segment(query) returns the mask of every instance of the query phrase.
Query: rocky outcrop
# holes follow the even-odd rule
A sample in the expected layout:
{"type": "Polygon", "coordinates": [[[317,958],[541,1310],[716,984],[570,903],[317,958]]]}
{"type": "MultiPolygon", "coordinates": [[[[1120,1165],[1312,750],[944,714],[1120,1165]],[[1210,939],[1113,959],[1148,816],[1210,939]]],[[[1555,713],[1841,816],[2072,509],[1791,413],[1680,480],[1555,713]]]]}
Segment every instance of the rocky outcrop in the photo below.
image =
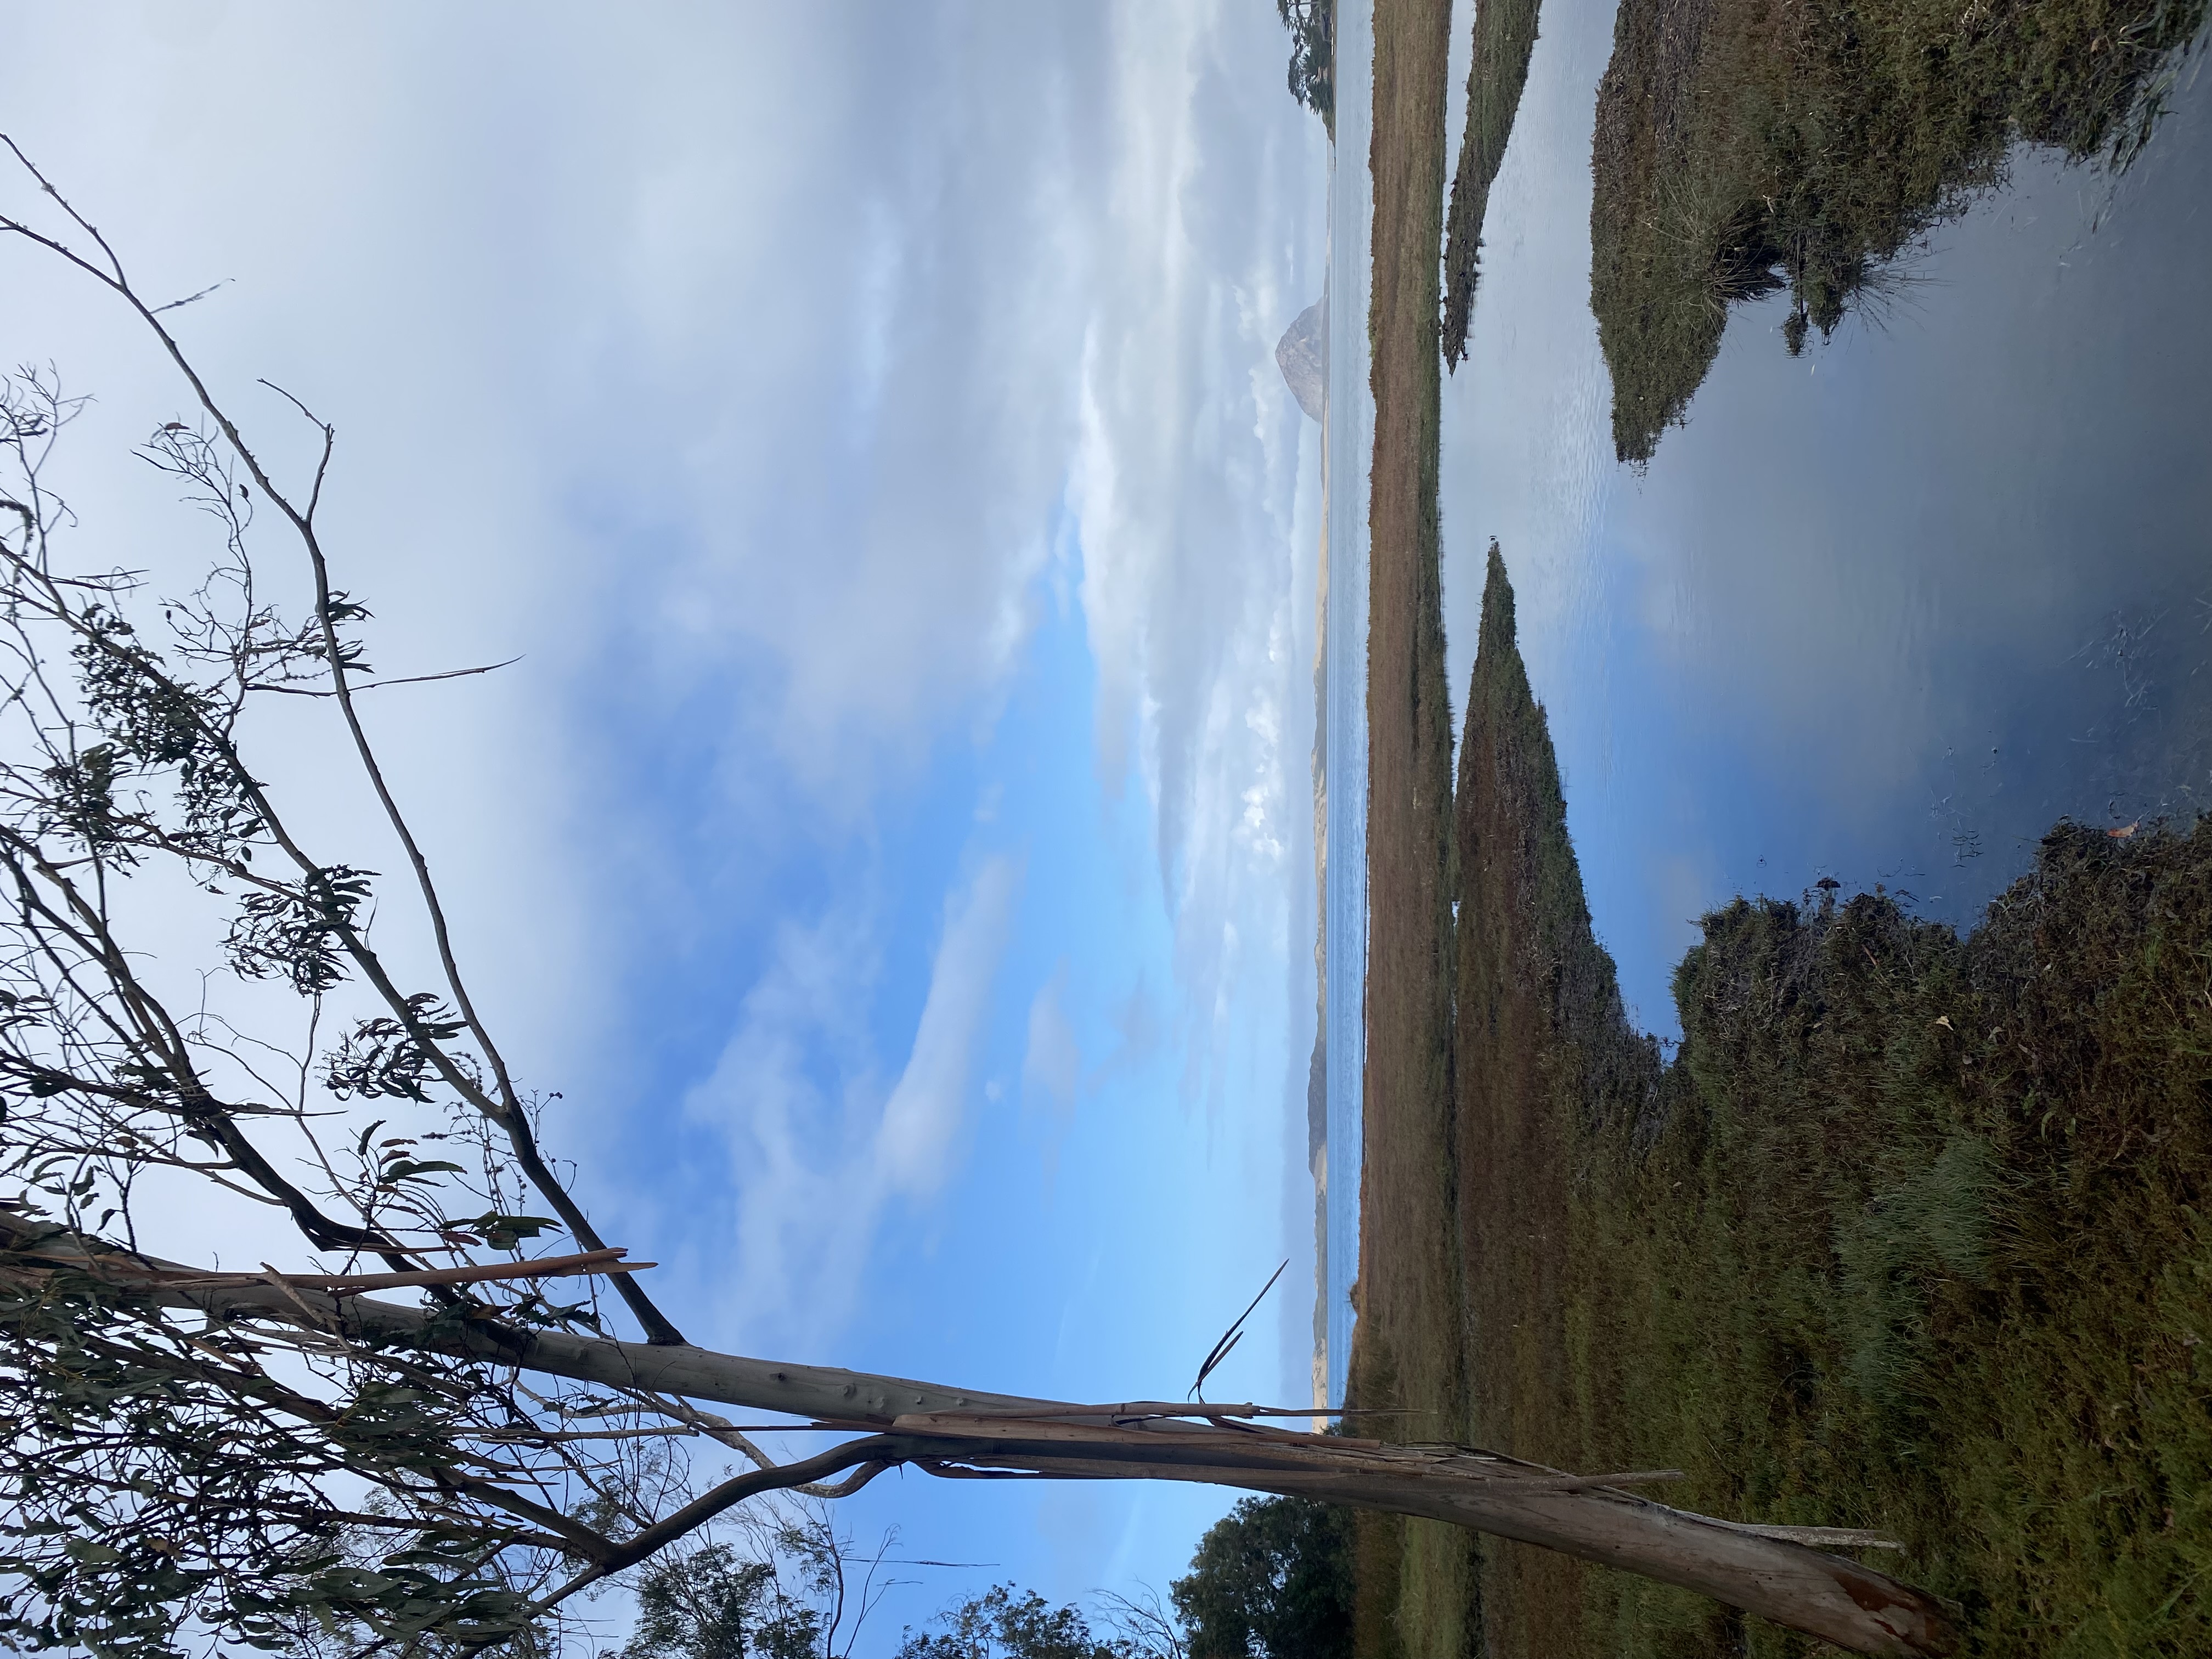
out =
{"type": "Polygon", "coordinates": [[[1327,295],[1300,314],[1279,340],[1274,356],[1289,389],[1305,414],[1317,422],[1324,421],[1327,393],[1327,295]]]}

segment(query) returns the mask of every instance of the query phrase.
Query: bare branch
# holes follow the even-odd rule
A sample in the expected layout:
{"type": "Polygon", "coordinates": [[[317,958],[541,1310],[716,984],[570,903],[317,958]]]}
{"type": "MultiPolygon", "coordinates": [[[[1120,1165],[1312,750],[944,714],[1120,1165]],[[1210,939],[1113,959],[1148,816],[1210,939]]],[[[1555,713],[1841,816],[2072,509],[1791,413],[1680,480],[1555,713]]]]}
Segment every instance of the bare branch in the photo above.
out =
{"type": "MultiPolygon", "coordinates": [[[[258,487],[292,526],[309,565],[326,666],[356,757],[407,860],[428,919],[447,987],[473,1040],[493,1072],[496,1096],[488,1098],[447,1061],[440,1065],[450,1086],[477,1101],[507,1136],[518,1164],[580,1243],[590,1250],[605,1247],[587,1218],[543,1158],[503,1056],[474,1006],[453,950],[448,921],[425,854],[392,791],[354,703],[345,658],[337,636],[328,562],[313,520],[334,443],[334,430],[291,393],[273,386],[321,430],[324,444],[307,509],[299,509],[276,484],[156,313],[131,286],[118,258],[98,232],[39,171],[12,138],[0,133],[0,139],[48,195],[100,248],[109,264],[104,270],[64,244],[12,218],[0,216],[0,231],[15,234],[57,254],[92,276],[123,300],[155,336],[258,487]]],[[[443,1058],[407,1011],[406,1000],[373,963],[365,943],[348,931],[347,948],[413,1036],[443,1058]]],[[[680,1344],[681,1334],[641,1287],[621,1277],[616,1287],[653,1343],[680,1344]]],[[[239,777],[288,854],[307,872],[317,868],[282,832],[264,796],[240,765],[239,777]]]]}
{"type": "MultiPolygon", "coordinates": [[[[367,682],[351,688],[356,694],[396,685],[422,684],[490,673],[522,660],[519,654],[500,662],[471,667],[367,682]]],[[[322,698],[335,696],[334,692],[319,689],[276,684],[260,684],[248,689],[295,696],[322,698]]]]}
{"type": "Polygon", "coordinates": [[[210,295],[234,279],[222,278],[192,294],[151,308],[154,313],[157,314],[185,307],[210,295]]]}
{"type": "Polygon", "coordinates": [[[468,1284],[513,1279],[539,1279],[589,1273],[617,1274],[649,1269],[658,1263],[621,1261],[623,1249],[608,1249],[558,1257],[377,1274],[325,1275],[278,1274],[272,1268],[261,1274],[179,1274],[156,1273],[146,1274],[144,1283],[169,1288],[191,1289],[271,1284],[343,1295],[391,1289],[468,1284]]]}

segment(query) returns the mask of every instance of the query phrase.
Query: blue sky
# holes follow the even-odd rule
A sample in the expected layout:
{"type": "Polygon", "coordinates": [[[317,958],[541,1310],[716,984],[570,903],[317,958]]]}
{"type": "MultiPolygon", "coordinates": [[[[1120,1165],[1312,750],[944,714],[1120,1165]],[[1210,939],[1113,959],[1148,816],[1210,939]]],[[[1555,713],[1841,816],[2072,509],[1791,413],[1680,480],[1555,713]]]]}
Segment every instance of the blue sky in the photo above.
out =
{"type": "MultiPolygon", "coordinates": [[[[290,9],[209,4],[0,9],[0,46],[21,77],[9,128],[115,240],[149,293],[216,292],[175,316],[187,344],[283,469],[307,454],[258,376],[301,393],[340,429],[325,532],[343,574],[375,608],[378,666],[398,674],[520,656],[514,668],[373,711],[492,1015],[527,1085],[559,1094],[548,1133],[608,1235],[659,1261],[659,1292],[698,1341],[1070,1396],[1172,1392],[1279,1259],[1299,1260],[1219,1387],[1241,1395],[1304,1395],[1311,1291],[1303,1101],[1311,996],[1310,751],[1318,447],[1273,364],[1275,338],[1322,287],[1326,143],[1282,88],[1286,43],[1271,8],[1248,1],[653,6],[420,5],[290,9]]],[[[1227,1496],[1194,1489],[968,1487],[909,1479],[854,1505],[857,1525],[900,1524],[914,1554],[998,1564],[934,1579],[886,1608],[884,1639],[972,1579],[1013,1576],[1059,1597],[1172,1575],[1227,1496]]],[[[196,547],[128,447],[179,407],[179,389],[97,295],[15,257],[0,264],[0,353],[54,364],[98,398],[64,457],[84,556],[184,571],[196,547]]],[[[285,714],[269,731],[295,770],[295,811],[327,846],[366,836],[321,737],[285,714]]]]}

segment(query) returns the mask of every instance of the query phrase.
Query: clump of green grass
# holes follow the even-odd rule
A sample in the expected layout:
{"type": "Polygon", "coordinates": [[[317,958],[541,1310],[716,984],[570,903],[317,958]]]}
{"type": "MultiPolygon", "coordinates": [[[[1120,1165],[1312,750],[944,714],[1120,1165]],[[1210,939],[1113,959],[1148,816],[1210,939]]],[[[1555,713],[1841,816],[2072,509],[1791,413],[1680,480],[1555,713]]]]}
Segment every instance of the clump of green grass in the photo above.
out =
{"type": "MultiPolygon", "coordinates": [[[[1510,590],[1494,560],[1457,779],[1455,1033],[1446,1145],[1370,1166],[1367,1213],[1403,1203],[1389,1182],[1452,1179],[1458,1302],[1422,1241],[1378,1228],[1362,1259],[1363,1296],[1383,1300],[1428,1287],[1384,1328],[1363,1319],[1353,1389],[1361,1404],[1420,1406],[1407,1437],[1459,1437],[1564,1468],[1681,1468],[1667,1501],[1730,1519],[1879,1528],[1906,1546],[1877,1563],[1960,1603],[1970,1654],[2089,1659],[2212,1653],[2212,822],[2118,837],[2062,823],[1969,937],[1913,916],[1889,896],[1738,901],[1711,915],[1674,979],[1685,1039],[1670,1062],[1623,1018],[1611,963],[1591,934],[1549,739],[1514,646],[1510,590]]],[[[1682,1592],[1503,1542],[1451,1553],[1401,1522],[1363,1521],[1358,1567],[1361,1659],[1801,1656],[1806,1641],[1682,1592]]]]}
{"type": "Polygon", "coordinates": [[[2149,140],[2181,58],[2205,23],[2206,0],[1624,0],[1617,16],[1614,54],[1601,87],[1594,150],[1592,301],[1613,382],[1615,447],[1623,460],[1648,461],[1665,426],[1679,422],[1717,352],[1730,305],[1787,289],[1793,298],[1784,342],[1794,356],[1814,329],[1830,334],[1849,309],[1894,298],[1900,281],[1890,264],[2002,179],[2016,140],[2124,167],[2149,140]]]}
{"type": "MultiPolygon", "coordinates": [[[[1742,1518],[1886,1528],[1906,1542],[1905,1574],[1966,1606],[1972,1652],[2094,1656],[2212,1652],[2212,824],[2119,841],[2065,824],[1966,940],[1875,895],[1813,906],[1741,901],[1715,915],[1676,978],[1685,1034],[1662,1132],[1643,1153],[1617,1123],[1597,1133],[1574,1200],[1575,1315],[1609,1350],[1577,1380],[1588,1450],[1663,1448],[1694,1476],[1680,1502],[1742,1518]]],[[[1686,1600],[1618,1579],[1589,1587],[1609,1653],[1674,1652],[1710,1616],[1686,1600]]],[[[1796,1638],[1753,1627],[1741,1651],[1796,1654],[1796,1638]]]]}

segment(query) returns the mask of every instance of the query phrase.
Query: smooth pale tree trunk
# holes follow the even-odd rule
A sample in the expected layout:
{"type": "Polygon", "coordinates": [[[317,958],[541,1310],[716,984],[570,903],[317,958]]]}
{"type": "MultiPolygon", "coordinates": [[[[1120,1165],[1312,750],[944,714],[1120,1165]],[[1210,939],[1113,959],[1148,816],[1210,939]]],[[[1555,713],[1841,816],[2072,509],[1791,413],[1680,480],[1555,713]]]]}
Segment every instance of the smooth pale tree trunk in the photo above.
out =
{"type": "Polygon", "coordinates": [[[823,1468],[911,1463],[932,1473],[1190,1480],[1439,1520],[1551,1549],[1691,1589],[1859,1653],[1915,1659],[1955,1653],[1959,1639],[1948,1613],[1933,1596],[1850,1560],[1777,1533],[1695,1516],[1613,1489],[1629,1475],[1577,1477],[1468,1448],[1402,1446],[1237,1424],[1148,1418],[1121,1406],[1085,1406],[969,1390],[891,1376],[757,1359],[692,1347],[434,1322],[426,1309],[282,1283],[179,1285],[194,1270],[112,1255],[47,1233],[25,1254],[72,1261],[123,1283],[135,1279],[167,1303],[219,1317],[249,1317],[500,1363],[564,1378],[792,1415],[860,1433],[864,1441],[807,1462],[823,1468]]]}

